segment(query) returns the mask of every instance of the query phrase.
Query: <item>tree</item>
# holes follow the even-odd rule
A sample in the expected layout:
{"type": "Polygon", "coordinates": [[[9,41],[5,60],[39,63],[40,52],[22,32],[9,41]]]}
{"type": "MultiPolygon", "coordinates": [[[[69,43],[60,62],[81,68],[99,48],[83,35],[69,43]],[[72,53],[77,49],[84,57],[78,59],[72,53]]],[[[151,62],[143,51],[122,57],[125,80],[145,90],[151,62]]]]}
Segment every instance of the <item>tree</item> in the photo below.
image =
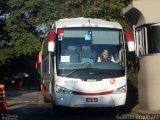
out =
{"type": "Polygon", "coordinates": [[[88,4],[86,4],[84,10],[85,8],[84,15],[86,17],[91,17],[105,19],[109,21],[116,21],[121,23],[123,27],[125,27],[129,25],[129,23],[125,17],[122,12],[122,9],[126,6],[132,1],[130,0],[96,0],[91,4],[93,4],[89,9],[88,7],[91,2],[93,0],[89,0],[91,1],[86,3],[88,4]],[[94,8],[99,8],[99,10],[97,10],[94,8]]]}
{"type": "Polygon", "coordinates": [[[5,0],[0,0],[0,16],[6,14],[8,12],[9,8],[9,6],[7,6],[7,4],[3,1],[5,0]]]}
{"type": "Polygon", "coordinates": [[[7,18],[9,10],[9,6],[2,0],[0,0],[0,65],[6,63],[4,62],[9,61],[10,58],[11,60],[11,51],[10,49],[6,49],[6,47],[8,44],[8,38],[7,34],[4,29],[5,23],[5,19],[7,18]]]}
{"type": "Polygon", "coordinates": [[[52,21],[53,22],[56,17],[55,6],[55,2],[51,2],[51,0],[47,0],[43,1],[39,0],[13,0],[7,0],[2,3],[10,7],[9,18],[3,23],[4,25],[4,30],[9,39],[5,40],[2,45],[2,40],[0,46],[0,51],[1,53],[5,52],[5,56],[0,56],[0,65],[4,64],[9,62],[12,58],[19,57],[22,55],[33,55],[39,51],[41,47],[42,38],[43,37],[38,35],[36,29],[38,25],[43,23],[47,24],[48,27],[50,27],[50,21],[52,21]]]}

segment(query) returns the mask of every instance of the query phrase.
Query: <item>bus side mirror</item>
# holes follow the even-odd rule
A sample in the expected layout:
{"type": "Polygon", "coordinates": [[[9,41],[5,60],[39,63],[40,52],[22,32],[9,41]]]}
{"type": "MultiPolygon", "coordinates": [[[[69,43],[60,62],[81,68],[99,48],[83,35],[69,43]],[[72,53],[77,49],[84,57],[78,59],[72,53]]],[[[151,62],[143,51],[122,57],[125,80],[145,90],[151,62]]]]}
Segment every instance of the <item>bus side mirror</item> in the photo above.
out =
{"type": "Polygon", "coordinates": [[[125,31],[125,36],[127,41],[128,51],[131,52],[135,51],[134,37],[131,31],[125,31]]]}
{"type": "Polygon", "coordinates": [[[55,46],[56,38],[56,34],[54,30],[51,30],[49,34],[48,43],[48,51],[51,52],[55,52],[55,46]]]}

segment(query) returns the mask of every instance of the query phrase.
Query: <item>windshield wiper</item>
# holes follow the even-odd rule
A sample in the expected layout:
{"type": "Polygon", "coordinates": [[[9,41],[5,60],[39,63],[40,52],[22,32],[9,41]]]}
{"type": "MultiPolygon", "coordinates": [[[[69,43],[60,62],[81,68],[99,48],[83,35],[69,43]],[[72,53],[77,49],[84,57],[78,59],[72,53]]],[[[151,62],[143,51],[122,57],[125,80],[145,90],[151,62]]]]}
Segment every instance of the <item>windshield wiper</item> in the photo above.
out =
{"type": "Polygon", "coordinates": [[[120,73],[118,72],[110,72],[107,74],[112,75],[116,77],[119,77],[120,75],[120,73]]]}
{"type": "Polygon", "coordinates": [[[66,77],[76,72],[84,69],[85,68],[80,68],[82,69],[75,69],[63,76],[66,77]]]}
{"type": "Polygon", "coordinates": [[[70,72],[63,76],[66,77],[79,70],[80,69],[74,69],[74,70],[70,72]]]}
{"type": "Polygon", "coordinates": [[[119,73],[109,72],[105,73],[105,72],[94,73],[90,72],[91,73],[84,74],[81,76],[94,75],[98,75],[102,74],[103,75],[107,75],[108,77],[108,75],[117,77],[121,74],[119,73]]]}
{"type": "Polygon", "coordinates": [[[103,73],[94,73],[90,72],[86,74],[83,74],[84,76],[89,75],[94,75],[105,74],[103,73]]]}

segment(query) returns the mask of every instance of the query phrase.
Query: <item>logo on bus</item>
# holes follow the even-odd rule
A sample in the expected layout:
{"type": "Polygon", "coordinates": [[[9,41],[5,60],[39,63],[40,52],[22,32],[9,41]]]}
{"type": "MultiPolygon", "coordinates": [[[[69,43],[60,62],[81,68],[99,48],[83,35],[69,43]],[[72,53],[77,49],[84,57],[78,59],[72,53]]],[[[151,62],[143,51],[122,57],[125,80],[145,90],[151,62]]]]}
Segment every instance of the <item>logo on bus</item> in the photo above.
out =
{"type": "Polygon", "coordinates": [[[68,84],[77,84],[79,82],[76,80],[65,80],[65,83],[68,84]]]}

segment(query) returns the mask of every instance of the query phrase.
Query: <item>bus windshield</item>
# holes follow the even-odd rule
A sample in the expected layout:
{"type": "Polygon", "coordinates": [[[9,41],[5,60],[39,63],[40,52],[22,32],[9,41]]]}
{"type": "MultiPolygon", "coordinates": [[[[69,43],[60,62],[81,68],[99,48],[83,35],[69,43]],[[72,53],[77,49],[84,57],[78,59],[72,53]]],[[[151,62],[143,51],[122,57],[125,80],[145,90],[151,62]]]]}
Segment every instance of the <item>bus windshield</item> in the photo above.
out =
{"type": "Polygon", "coordinates": [[[123,38],[122,31],[121,29],[101,28],[95,27],[97,28],[88,27],[90,28],[84,27],[82,28],[68,28],[58,29],[57,34],[56,51],[57,71],[57,75],[60,76],[79,78],[91,78],[89,79],[98,78],[103,78],[120,77],[125,75],[125,53],[124,42],[123,38]]]}

